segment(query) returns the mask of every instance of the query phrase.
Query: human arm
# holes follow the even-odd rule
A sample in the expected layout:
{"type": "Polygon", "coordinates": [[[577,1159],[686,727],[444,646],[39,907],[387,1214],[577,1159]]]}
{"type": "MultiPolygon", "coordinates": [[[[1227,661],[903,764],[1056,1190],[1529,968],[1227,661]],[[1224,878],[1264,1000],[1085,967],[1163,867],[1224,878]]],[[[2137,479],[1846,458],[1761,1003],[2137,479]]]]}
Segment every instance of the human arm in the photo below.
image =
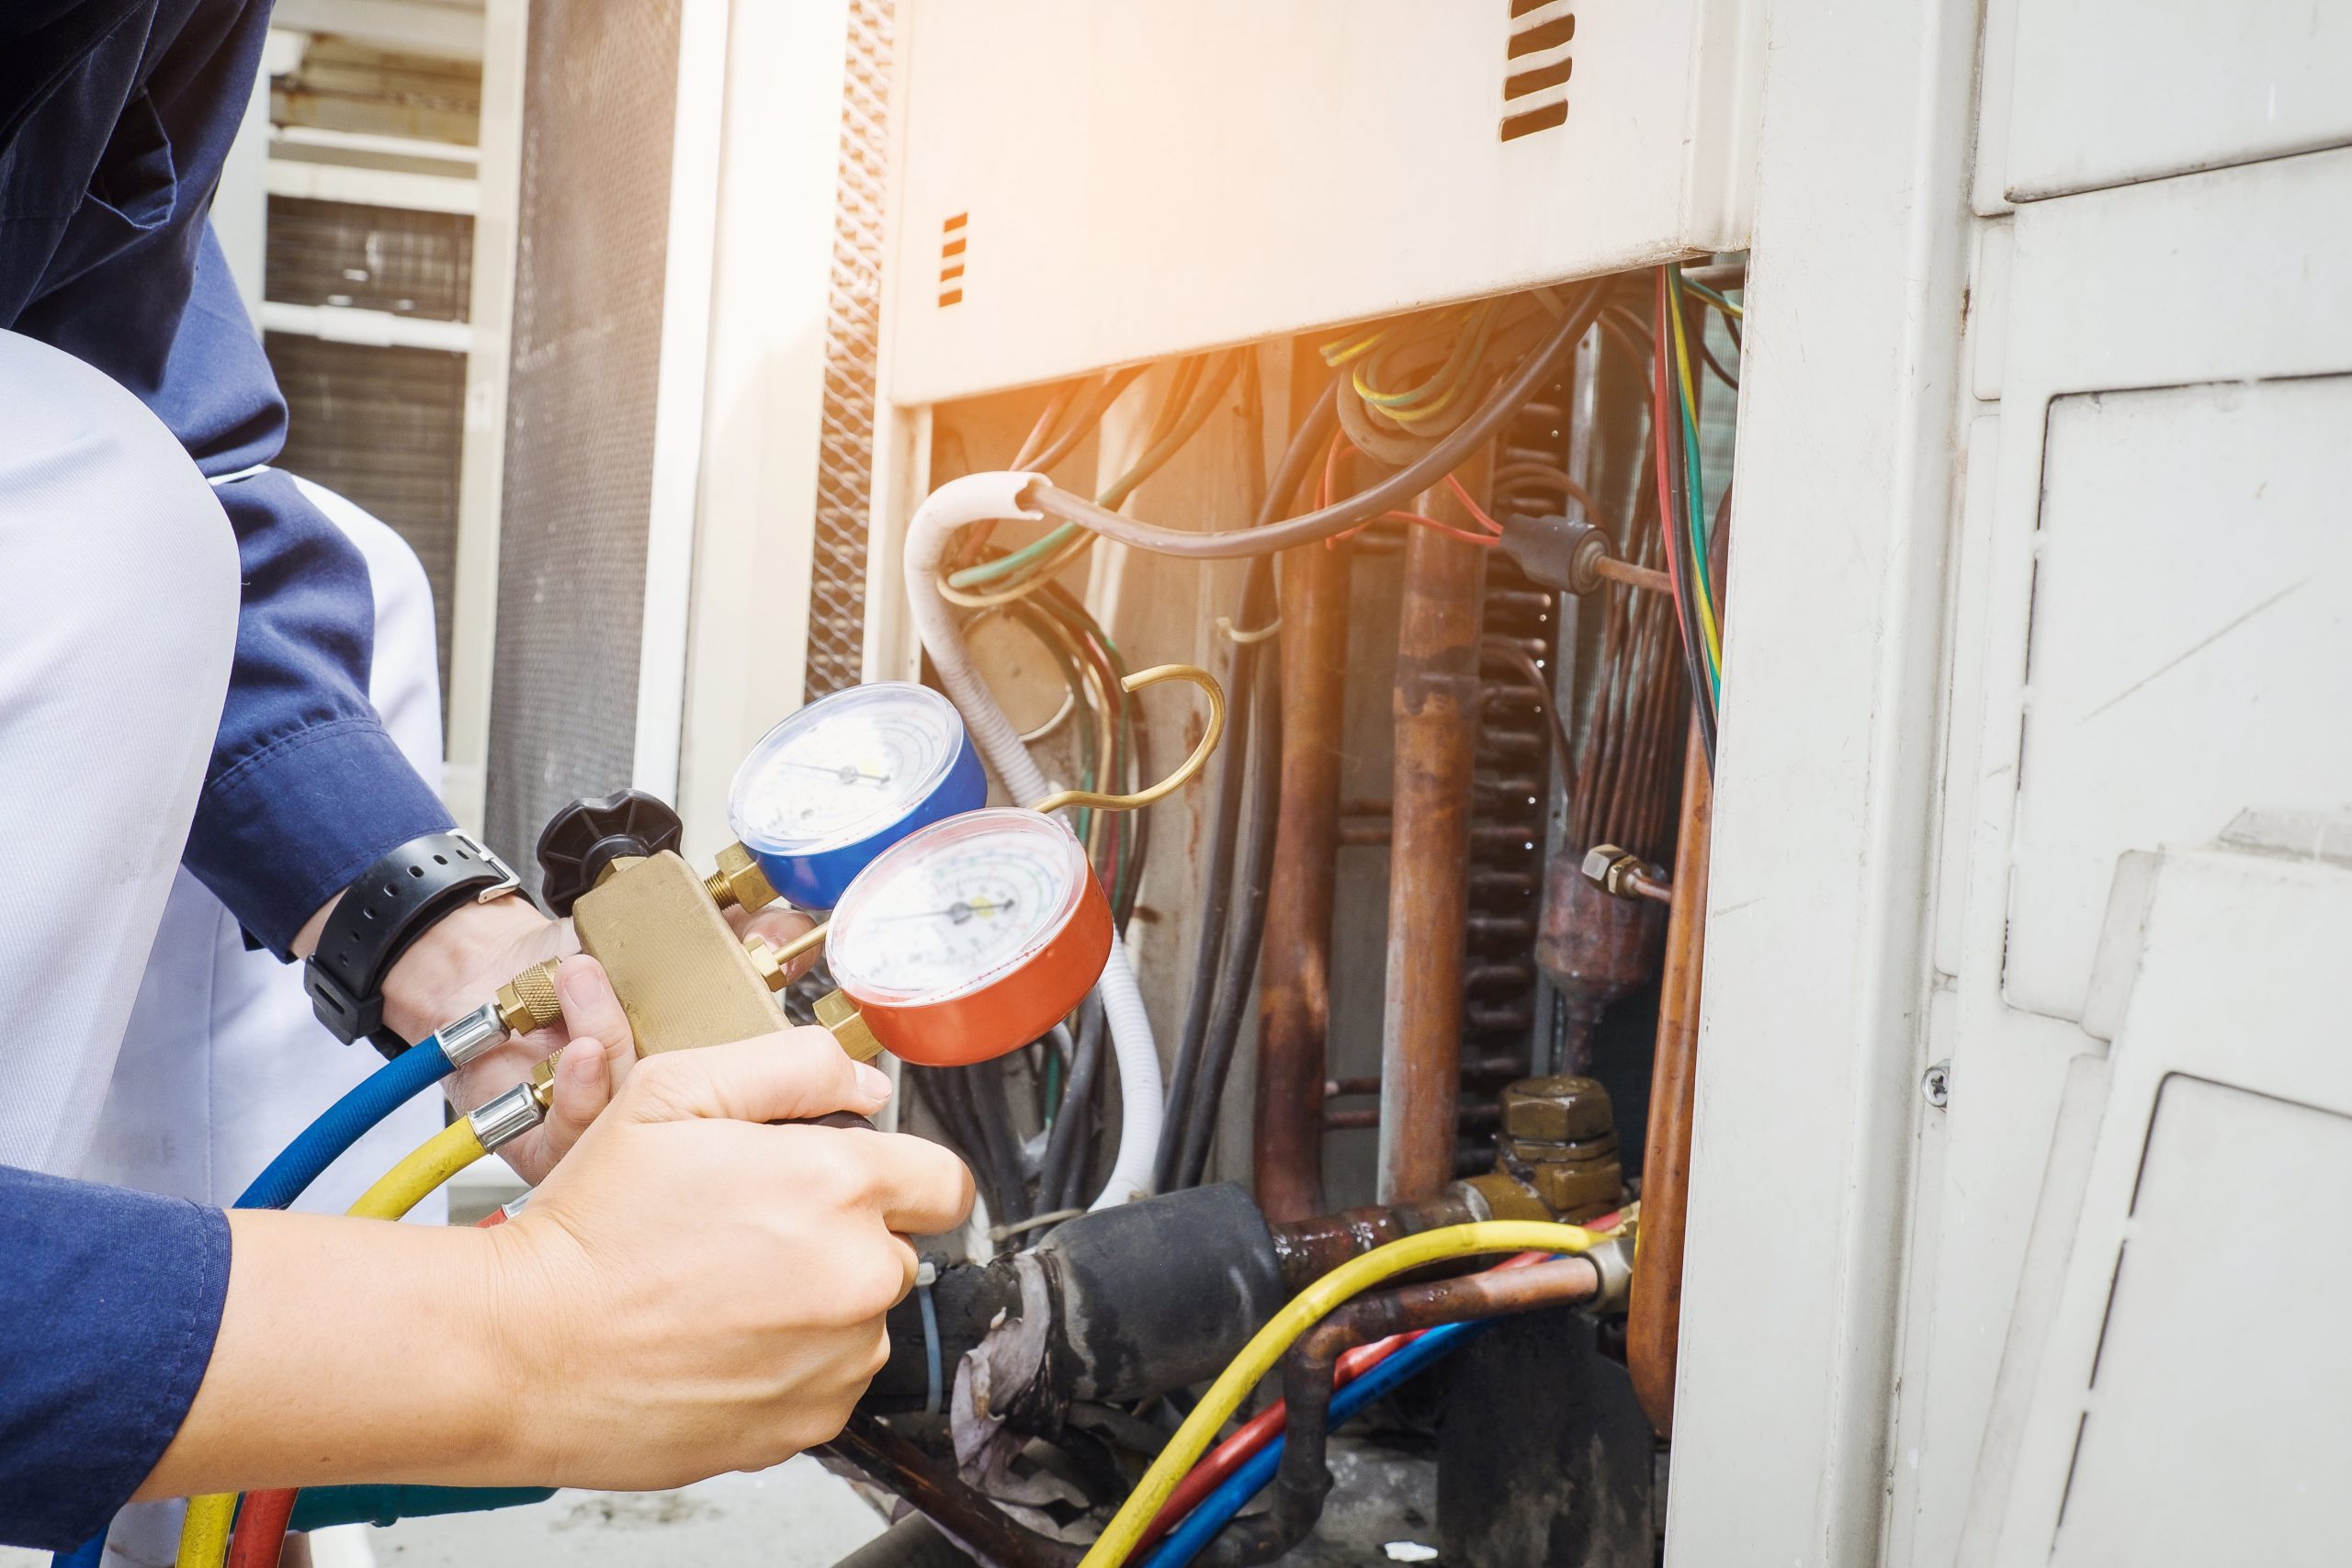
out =
{"type": "MultiPolygon", "coordinates": [[[[218,1341],[186,1419],[138,1495],[146,1496],[356,1481],[652,1488],[776,1461],[835,1431],[886,1351],[882,1315],[910,1286],[916,1259],[901,1235],[952,1227],[969,1205],[970,1178],[946,1151],[914,1138],[759,1122],[878,1109],[887,1093],[878,1075],[850,1063],[824,1031],[801,1032],[648,1059],[518,1218],[491,1230],[447,1230],[285,1213],[234,1213],[232,1258],[218,1341]]],[[[593,1041],[567,1052],[566,1074],[598,1071],[593,1041]]]]}

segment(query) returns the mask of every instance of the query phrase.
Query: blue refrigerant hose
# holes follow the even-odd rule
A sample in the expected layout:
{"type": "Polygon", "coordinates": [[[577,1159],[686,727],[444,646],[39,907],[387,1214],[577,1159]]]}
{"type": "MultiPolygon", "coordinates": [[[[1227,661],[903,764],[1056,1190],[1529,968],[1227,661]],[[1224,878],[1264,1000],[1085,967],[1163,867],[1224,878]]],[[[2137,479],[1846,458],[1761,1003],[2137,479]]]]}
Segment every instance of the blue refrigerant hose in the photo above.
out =
{"type": "MultiPolygon", "coordinates": [[[[1278,1436],[1257,1452],[1189,1513],[1143,1563],[1141,1568],[1185,1568],[1276,1474],[1285,1441],[1278,1436]]],[[[1327,1423],[1333,1429],[1491,1325],[1491,1319],[1442,1325],[1430,1330],[1334,1393],[1327,1423]]]]}
{"type": "Polygon", "coordinates": [[[315,1120],[257,1176],[233,1205],[241,1209],[285,1209],[340,1156],[400,1106],[449,1075],[455,1068],[436,1034],[388,1062],[315,1120]]]}

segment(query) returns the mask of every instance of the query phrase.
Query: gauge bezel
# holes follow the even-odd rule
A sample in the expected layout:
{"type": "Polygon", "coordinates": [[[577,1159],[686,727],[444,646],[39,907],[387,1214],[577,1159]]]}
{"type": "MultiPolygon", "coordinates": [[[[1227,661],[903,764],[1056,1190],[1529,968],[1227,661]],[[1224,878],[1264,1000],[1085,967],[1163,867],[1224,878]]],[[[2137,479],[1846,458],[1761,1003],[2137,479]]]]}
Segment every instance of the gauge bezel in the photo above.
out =
{"type": "Polygon", "coordinates": [[[859,974],[854,947],[849,964],[841,964],[836,945],[828,942],[828,961],[835,981],[857,1006],[880,1044],[905,1060],[925,1066],[967,1065],[1003,1055],[1038,1039],[1076,1007],[1099,978],[1109,957],[1113,924],[1108,902],[1079,841],[1062,821],[1020,808],[1001,807],[968,812],[912,833],[876,859],[842,896],[833,916],[837,931],[854,931],[860,909],[897,871],[961,838],[1013,826],[1053,840],[1072,872],[1061,906],[1017,953],[951,987],[919,990],[886,986],[859,974]]]}
{"type": "Polygon", "coordinates": [[[729,822],[779,894],[797,908],[820,911],[832,908],[856,875],[879,854],[920,828],[984,806],[987,789],[986,774],[959,715],[945,695],[913,682],[876,682],[851,688],[808,704],[770,728],[748,752],[729,783],[729,822]],[[744,795],[773,753],[801,730],[846,707],[915,702],[944,721],[951,743],[901,809],[883,803],[875,811],[825,833],[798,839],[746,829],[744,795]]]}

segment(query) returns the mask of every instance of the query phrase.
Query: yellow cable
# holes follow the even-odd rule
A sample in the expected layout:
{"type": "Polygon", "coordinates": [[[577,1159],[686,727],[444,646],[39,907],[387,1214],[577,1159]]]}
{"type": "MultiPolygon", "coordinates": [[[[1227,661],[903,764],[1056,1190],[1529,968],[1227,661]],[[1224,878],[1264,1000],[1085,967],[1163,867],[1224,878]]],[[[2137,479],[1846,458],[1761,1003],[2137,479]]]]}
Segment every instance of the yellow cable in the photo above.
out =
{"type": "Polygon", "coordinates": [[[188,1499],[176,1561],[176,1568],[213,1568],[224,1562],[239,1496],[236,1493],[197,1496],[188,1499]]]}
{"type": "MultiPolygon", "coordinates": [[[[1690,359],[1681,311],[1678,309],[1671,311],[1674,332],[1675,354],[1684,408],[1693,411],[1698,407],[1690,369],[1690,359]]],[[[1707,593],[1694,592],[1704,643],[1714,669],[1719,671],[1722,665],[1721,637],[1707,593]]],[[[1691,497],[1691,505],[1695,508],[1702,504],[1699,497],[1691,497]]]]}
{"type": "MultiPolygon", "coordinates": [[[[459,1118],[405,1156],[346,1211],[350,1216],[398,1220],[453,1176],[483,1156],[485,1151],[469,1120],[459,1118]]],[[[220,1493],[189,1498],[175,1562],[177,1568],[220,1568],[225,1560],[239,1495],[220,1493]]]]}
{"type": "Polygon", "coordinates": [[[485,1151],[469,1120],[460,1117],[413,1151],[365,1192],[346,1212],[350,1216],[398,1220],[452,1177],[483,1156],[485,1151]]]}
{"type": "Polygon", "coordinates": [[[1389,1278],[1435,1262],[1468,1255],[1535,1250],[1564,1253],[1582,1253],[1601,1238],[1577,1226],[1522,1221],[1491,1221],[1448,1227],[1407,1237],[1355,1258],[1301,1292],[1257,1333],[1178,1428],[1110,1524],[1082,1559],[1080,1568],[1117,1568],[1130,1556],[1140,1535],[1229,1416],[1296,1338],[1350,1298],[1389,1278]]]}

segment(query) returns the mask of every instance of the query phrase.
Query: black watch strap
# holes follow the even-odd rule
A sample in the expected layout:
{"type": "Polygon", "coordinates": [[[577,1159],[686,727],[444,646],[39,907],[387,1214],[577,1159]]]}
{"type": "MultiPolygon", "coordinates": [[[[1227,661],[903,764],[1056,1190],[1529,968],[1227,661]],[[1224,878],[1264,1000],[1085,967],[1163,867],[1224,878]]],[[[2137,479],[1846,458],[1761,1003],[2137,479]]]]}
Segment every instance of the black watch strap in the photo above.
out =
{"type": "Polygon", "coordinates": [[[399,1055],[409,1043],[383,1026],[381,983],[394,964],[419,937],[459,906],[505,896],[520,887],[516,874],[482,843],[460,830],[421,835],[382,856],[352,883],[327,919],[316,950],[304,966],[305,987],[321,1023],[346,1044],[366,1035],[388,1057],[399,1055]]]}

